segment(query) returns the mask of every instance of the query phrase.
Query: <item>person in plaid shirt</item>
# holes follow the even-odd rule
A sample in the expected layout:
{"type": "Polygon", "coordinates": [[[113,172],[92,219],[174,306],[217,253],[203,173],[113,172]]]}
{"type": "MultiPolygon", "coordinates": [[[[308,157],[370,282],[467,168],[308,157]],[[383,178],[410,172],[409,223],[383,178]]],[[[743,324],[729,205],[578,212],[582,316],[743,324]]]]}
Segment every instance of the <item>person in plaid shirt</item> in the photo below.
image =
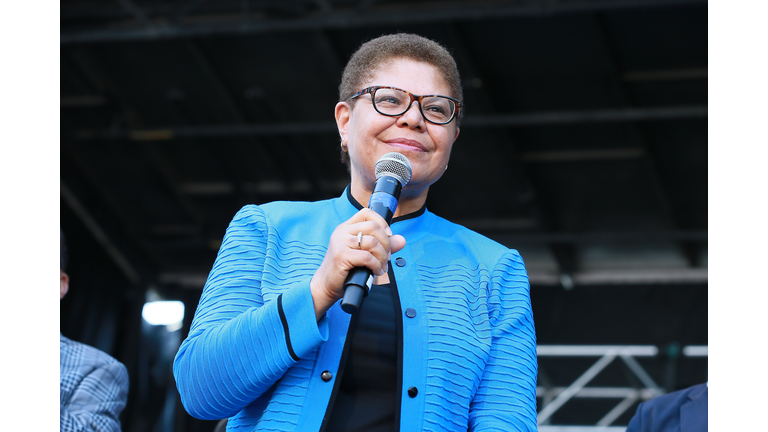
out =
{"type": "MultiPolygon", "coordinates": [[[[126,404],[129,385],[127,370],[124,365],[107,354],[93,347],[69,339],[60,334],[60,432],[78,431],[121,432],[119,416],[126,404]]],[[[68,290],[69,276],[64,272],[67,262],[67,250],[64,234],[60,229],[60,300],[64,297],[68,290]]]]}

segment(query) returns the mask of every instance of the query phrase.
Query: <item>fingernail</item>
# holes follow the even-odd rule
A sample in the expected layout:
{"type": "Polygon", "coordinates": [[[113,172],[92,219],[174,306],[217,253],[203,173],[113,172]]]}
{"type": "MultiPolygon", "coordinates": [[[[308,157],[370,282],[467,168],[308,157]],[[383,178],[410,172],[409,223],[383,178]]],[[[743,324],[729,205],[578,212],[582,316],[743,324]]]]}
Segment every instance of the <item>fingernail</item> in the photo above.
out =
{"type": "Polygon", "coordinates": [[[387,232],[388,236],[392,236],[393,234],[393,233],[390,227],[388,225],[386,228],[386,234],[387,232]]]}

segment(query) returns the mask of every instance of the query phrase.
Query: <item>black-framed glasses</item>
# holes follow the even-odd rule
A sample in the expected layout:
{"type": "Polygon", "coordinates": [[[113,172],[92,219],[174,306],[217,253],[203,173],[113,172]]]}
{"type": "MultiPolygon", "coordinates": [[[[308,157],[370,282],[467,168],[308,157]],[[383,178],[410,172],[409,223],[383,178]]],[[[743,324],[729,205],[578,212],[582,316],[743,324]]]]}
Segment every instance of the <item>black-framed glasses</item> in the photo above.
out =
{"type": "Polygon", "coordinates": [[[350,97],[350,100],[362,95],[370,94],[374,108],[379,113],[386,116],[399,116],[407,112],[415,101],[419,101],[419,109],[424,119],[431,123],[441,125],[448,124],[455,118],[462,108],[462,102],[451,97],[439,95],[416,95],[398,88],[386,86],[372,86],[361,90],[350,97]]]}

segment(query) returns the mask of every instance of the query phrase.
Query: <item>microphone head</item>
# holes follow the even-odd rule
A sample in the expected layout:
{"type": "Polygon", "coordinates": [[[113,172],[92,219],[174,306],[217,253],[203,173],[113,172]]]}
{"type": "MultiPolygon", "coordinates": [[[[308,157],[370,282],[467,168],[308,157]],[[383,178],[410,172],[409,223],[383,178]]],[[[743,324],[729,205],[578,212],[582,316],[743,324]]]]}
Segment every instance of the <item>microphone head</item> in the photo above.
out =
{"type": "Polygon", "coordinates": [[[375,165],[375,175],[377,180],[382,176],[388,176],[393,177],[400,182],[402,187],[406,186],[410,180],[412,175],[412,169],[410,161],[402,154],[395,152],[389,152],[380,157],[380,158],[375,165]]]}

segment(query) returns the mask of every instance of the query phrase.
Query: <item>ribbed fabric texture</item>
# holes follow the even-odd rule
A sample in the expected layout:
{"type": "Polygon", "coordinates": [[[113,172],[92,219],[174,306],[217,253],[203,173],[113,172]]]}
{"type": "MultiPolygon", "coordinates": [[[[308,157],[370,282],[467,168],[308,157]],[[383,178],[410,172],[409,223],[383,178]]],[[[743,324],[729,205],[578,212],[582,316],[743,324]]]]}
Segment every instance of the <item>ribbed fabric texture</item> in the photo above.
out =
{"type": "Polygon", "coordinates": [[[491,348],[483,375],[470,409],[470,426],[473,431],[500,430],[536,430],[536,386],[537,368],[535,332],[529,293],[529,283],[521,257],[515,250],[504,255],[492,273],[492,281],[488,301],[488,308],[492,341],[491,348]]]}
{"type": "MultiPolygon", "coordinates": [[[[219,419],[234,416],[244,408],[258,412],[258,416],[240,416],[258,422],[260,430],[286,430],[286,426],[295,428],[306,391],[313,362],[308,353],[322,342],[320,330],[315,322],[307,275],[320,265],[312,258],[325,253],[323,249],[308,256],[306,245],[295,242],[284,242],[275,231],[271,235],[261,208],[248,205],[236,215],[228,228],[218,255],[205,286],[188,336],[182,345],[174,363],[174,373],[185,408],[193,416],[204,419],[219,419]],[[282,290],[282,305],[289,324],[304,330],[291,334],[284,328],[276,301],[281,292],[267,287],[276,286],[282,290]],[[297,362],[291,357],[287,344],[289,339],[296,356],[305,360],[297,362]],[[268,260],[277,251],[281,251],[279,260],[268,260]],[[280,378],[282,385],[266,394],[280,378]]],[[[256,427],[257,422],[247,421],[240,426],[256,427]]]]}
{"type": "MultiPolygon", "coordinates": [[[[228,430],[311,431],[319,428],[334,383],[319,380],[322,369],[330,370],[335,378],[349,316],[333,308],[321,322],[316,324],[308,280],[321,264],[332,229],[358,211],[345,197],[314,203],[279,203],[244,207],[233,219],[205,287],[188,337],[183,343],[174,363],[174,372],[185,409],[196,418],[213,419],[231,417],[228,430]],[[300,360],[292,359],[291,349],[300,360]]],[[[428,213],[392,224],[393,233],[405,236],[408,245],[391,259],[405,258],[405,267],[393,266],[403,310],[409,307],[417,312],[415,317],[403,317],[404,335],[401,429],[435,431],[536,430],[536,363],[535,338],[526,271],[519,254],[473,232],[428,213]],[[411,398],[406,391],[413,385],[419,393],[411,398]]]]}

